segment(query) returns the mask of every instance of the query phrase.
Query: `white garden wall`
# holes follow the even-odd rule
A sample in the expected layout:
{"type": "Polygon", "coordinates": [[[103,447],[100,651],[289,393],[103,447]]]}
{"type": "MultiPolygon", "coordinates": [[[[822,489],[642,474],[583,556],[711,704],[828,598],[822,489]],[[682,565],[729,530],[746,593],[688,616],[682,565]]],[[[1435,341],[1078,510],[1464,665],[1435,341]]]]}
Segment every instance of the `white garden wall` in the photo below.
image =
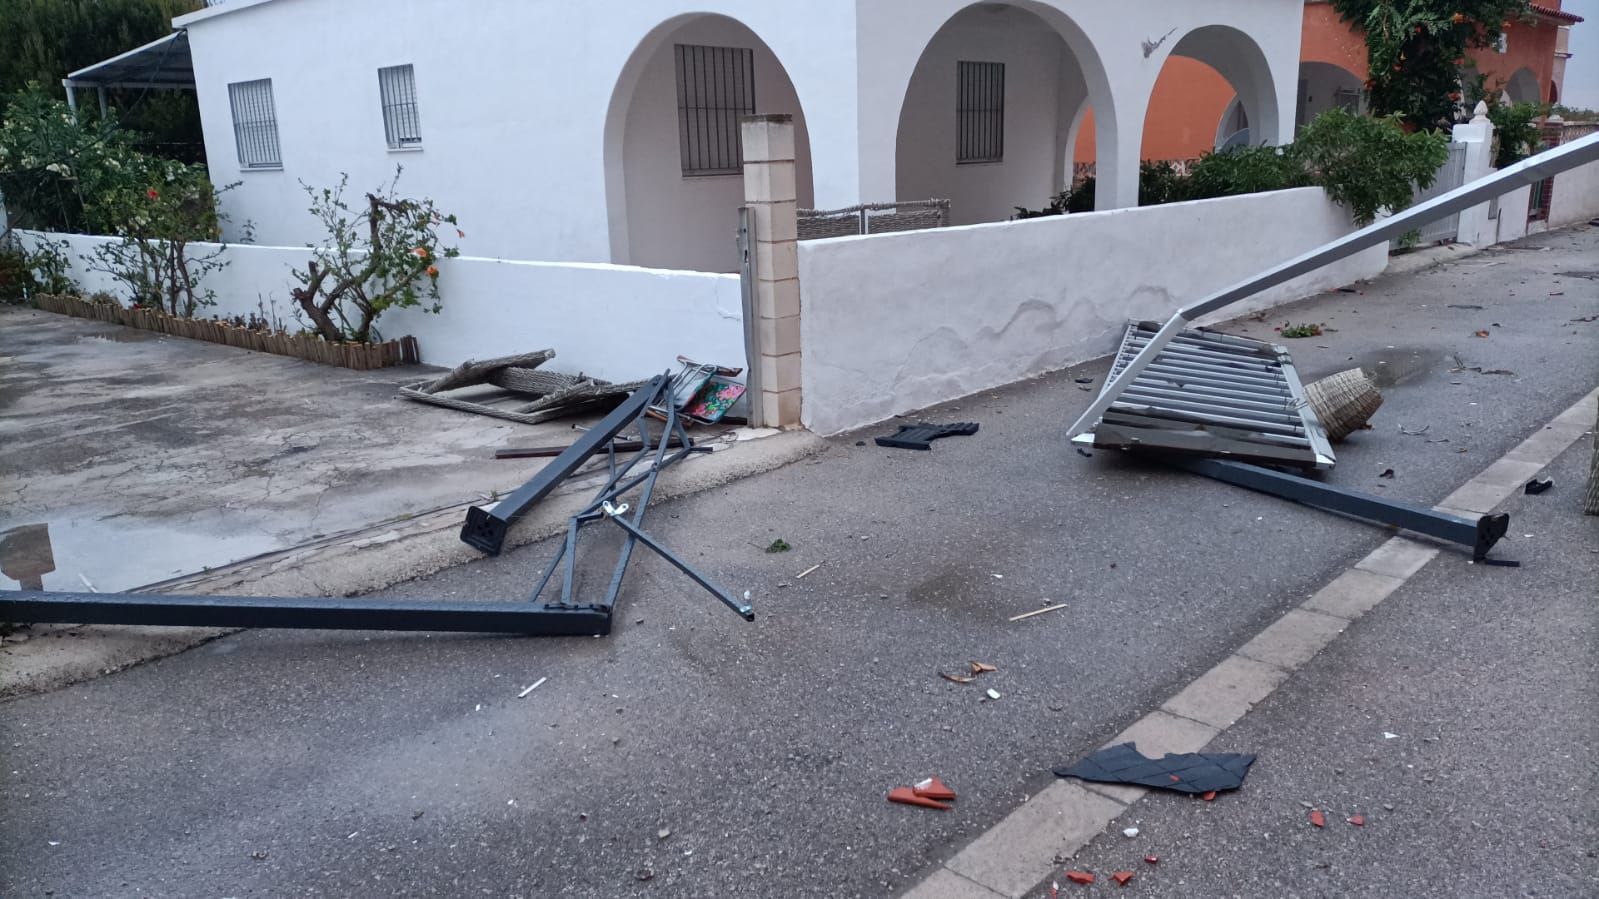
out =
{"type": "MultiPolygon", "coordinates": [[[[436,315],[414,310],[397,310],[378,319],[384,337],[416,336],[426,363],[451,366],[461,362],[553,347],[558,357],[546,365],[551,371],[580,372],[615,381],[643,378],[675,367],[677,354],[737,367],[745,365],[740,281],[737,276],[595,264],[512,261],[464,256],[440,261],[443,311],[436,315]]],[[[205,285],[217,294],[217,305],[204,311],[204,316],[248,315],[264,305],[292,325],[291,268],[304,266],[310,255],[304,248],[232,245],[225,252],[230,265],[210,276],[205,285]]],[[[91,271],[86,263],[95,246],[113,241],[106,237],[22,232],[23,241],[67,241],[73,277],[85,292],[105,291],[121,298],[126,291],[106,273],[91,271]]],[[[212,245],[199,245],[194,252],[207,253],[212,245]]]]}
{"type": "MultiPolygon", "coordinates": [[[[830,434],[1110,353],[1129,319],[1165,319],[1180,306],[1349,232],[1351,219],[1317,187],[1169,205],[914,232],[803,242],[799,248],[802,319],[803,422],[813,430],[830,434]]],[[[1379,246],[1273,289],[1227,310],[1230,316],[1292,300],[1381,273],[1387,263],[1387,248],[1379,246]]]]}
{"type": "Polygon", "coordinates": [[[1555,228],[1599,218],[1599,163],[1591,163],[1556,176],[1548,220],[1549,227],[1555,228]]]}

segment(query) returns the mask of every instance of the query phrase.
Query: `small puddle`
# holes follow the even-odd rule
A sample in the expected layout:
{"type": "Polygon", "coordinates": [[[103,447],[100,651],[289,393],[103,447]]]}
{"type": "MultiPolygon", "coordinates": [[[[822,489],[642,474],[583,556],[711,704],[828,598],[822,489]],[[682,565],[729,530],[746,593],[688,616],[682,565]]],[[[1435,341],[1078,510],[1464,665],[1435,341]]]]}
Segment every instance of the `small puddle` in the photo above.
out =
{"type": "Polygon", "coordinates": [[[122,343],[145,342],[159,339],[162,335],[156,332],[146,331],[130,328],[118,328],[101,334],[83,335],[78,337],[79,342],[113,342],[122,343]]]}
{"type": "Polygon", "coordinates": [[[185,574],[192,574],[284,547],[282,541],[264,534],[226,534],[199,526],[184,527],[123,517],[107,521],[90,518],[62,518],[47,522],[23,523],[0,521],[0,589],[119,592],[185,574]]]}

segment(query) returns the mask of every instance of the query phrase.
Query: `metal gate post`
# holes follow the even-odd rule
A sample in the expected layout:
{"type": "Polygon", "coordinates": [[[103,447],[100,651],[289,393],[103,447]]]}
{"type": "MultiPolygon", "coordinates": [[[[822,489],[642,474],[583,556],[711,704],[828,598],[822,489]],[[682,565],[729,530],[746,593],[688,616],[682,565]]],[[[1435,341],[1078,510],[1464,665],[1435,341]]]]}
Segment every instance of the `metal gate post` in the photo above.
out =
{"type": "Polygon", "coordinates": [[[759,424],[758,405],[762,398],[760,329],[759,324],[760,312],[756,294],[755,219],[749,206],[740,206],[739,211],[739,225],[736,237],[740,262],[742,323],[744,332],[746,385],[745,401],[748,408],[748,419],[752,425],[759,424]]]}

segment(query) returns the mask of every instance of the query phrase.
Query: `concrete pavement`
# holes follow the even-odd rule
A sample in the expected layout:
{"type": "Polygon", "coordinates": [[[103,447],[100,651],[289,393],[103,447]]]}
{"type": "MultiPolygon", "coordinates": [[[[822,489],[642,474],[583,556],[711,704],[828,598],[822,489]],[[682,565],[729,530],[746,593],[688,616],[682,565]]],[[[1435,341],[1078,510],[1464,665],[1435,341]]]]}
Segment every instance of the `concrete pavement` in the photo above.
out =
{"type": "MultiPolygon", "coordinates": [[[[0,892],[22,895],[456,894],[702,896],[754,891],[811,896],[883,895],[913,886],[1055,780],[1048,768],[1098,746],[1172,696],[1386,540],[1381,530],[1103,452],[1085,460],[1065,447],[1061,430],[1090,397],[1073,379],[1105,372],[1103,362],[930,409],[927,418],[981,421],[982,431],[917,454],[856,445],[867,433],[834,440],[824,455],[656,508],[650,529],[730,588],[750,591],[760,617],[746,624],[653,558],[635,563],[612,638],[559,641],[408,635],[246,632],[116,676],[5,704],[8,740],[0,792],[0,892]],[[887,789],[935,772],[961,793],[952,813],[884,803],[887,789]],[[1000,669],[964,687],[937,677],[975,658],[1000,669]],[[1048,602],[1068,608],[1013,623],[1008,618],[1048,602]],[[776,556],[761,551],[776,536],[795,548],[776,556]]],[[[1230,328],[1264,336],[1283,320],[1324,322],[1336,331],[1289,343],[1309,379],[1364,361],[1381,373],[1387,398],[1373,429],[1341,448],[1332,481],[1435,504],[1599,382],[1592,315],[1599,311],[1599,282],[1551,273],[1592,267],[1599,229],[1544,234],[1517,249],[1314,299],[1230,328]]],[[[537,545],[396,587],[399,596],[508,598],[523,595],[550,547],[537,545]]],[[[1434,565],[1502,579],[1531,571],[1469,567],[1451,549],[1434,565]]]]}

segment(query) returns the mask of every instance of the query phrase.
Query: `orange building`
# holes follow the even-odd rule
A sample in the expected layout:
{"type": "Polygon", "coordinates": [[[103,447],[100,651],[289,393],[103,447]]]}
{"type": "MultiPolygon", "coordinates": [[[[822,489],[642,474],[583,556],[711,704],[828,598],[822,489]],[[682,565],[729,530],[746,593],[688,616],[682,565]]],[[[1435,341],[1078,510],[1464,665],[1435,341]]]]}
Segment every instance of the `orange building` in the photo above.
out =
{"type": "MultiPolygon", "coordinates": [[[[1192,159],[1221,146],[1250,142],[1246,122],[1231,85],[1217,71],[1192,58],[1173,56],[1165,63],[1152,94],[1142,142],[1143,159],[1192,159]]],[[[1303,17],[1296,122],[1301,126],[1332,106],[1362,109],[1368,59],[1364,34],[1342,20],[1328,0],[1306,0],[1303,17]]],[[[1513,101],[1559,101],[1554,73],[1559,29],[1582,21],[1582,17],[1560,10],[1561,0],[1532,4],[1535,22],[1511,22],[1499,48],[1474,49],[1467,55],[1490,89],[1499,89],[1513,101]]],[[[1074,158],[1082,164],[1094,160],[1094,135],[1091,109],[1079,131],[1074,158]]]]}

